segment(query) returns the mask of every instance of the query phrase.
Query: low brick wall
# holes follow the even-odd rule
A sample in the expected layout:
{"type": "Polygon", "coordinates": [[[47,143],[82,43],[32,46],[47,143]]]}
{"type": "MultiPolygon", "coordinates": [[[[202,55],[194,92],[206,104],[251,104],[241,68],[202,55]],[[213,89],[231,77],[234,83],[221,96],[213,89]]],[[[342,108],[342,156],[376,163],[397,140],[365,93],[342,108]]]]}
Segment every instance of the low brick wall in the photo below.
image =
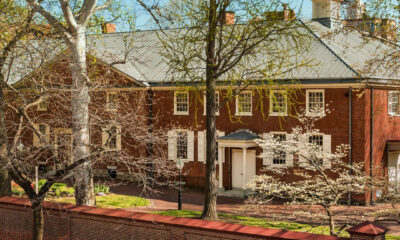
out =
{"type": "MultiPolygon", "coordinates": [[[[213,240],[232,239],[243,240],[264,239],[279,240],[283,239],[334,240],[345,239],[336,237],[330,236],[263,228],[196,219],[182,218],[173,217],[111,209],[107,209],[92,207],[80,207],[70,204],[59,204],[45,201],[44,206],[45,223],[44,231],[45,239],[59,239],[66,240],[74,239],[91,240],[96,239],[115,240],[133,239],[148,240],[152,239],[203,240],[213,240]]],[[[0,198],[0,240],[22,240],[31,239],[32,227],[32,215],[29,200],[9,197],[0,198]]]]}

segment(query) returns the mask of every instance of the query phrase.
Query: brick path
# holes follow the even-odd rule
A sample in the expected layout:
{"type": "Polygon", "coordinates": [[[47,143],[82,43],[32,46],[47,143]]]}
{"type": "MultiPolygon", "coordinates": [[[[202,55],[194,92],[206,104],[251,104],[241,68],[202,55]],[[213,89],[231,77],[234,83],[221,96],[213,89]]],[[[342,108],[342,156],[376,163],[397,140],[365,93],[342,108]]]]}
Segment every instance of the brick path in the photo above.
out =
{"type": "MultiPolygon", "coordinates": [[[[324,224],[328,224],[324,218],[323,209],[317,206],[305,207],[307,206],[288,206],[280,204],[268,205],[256,208],[245,205],[243,199],[224,197],[218,197],[217,209],[219,213],[224,213],[236,215],[256,217],[267,219],[286,221],[292,221],[300,223],[314,224],[319,225],[324,224]]],[[[134,208],[127,210],[149,212],[154,211],[173,210],[177,209],[177,190],[173,189],[156,189],[160,192],[158,194],[142,195],[141,190],[134,185],[118,185],[111,187],[111,192],[121,194],[136,196],[141,196],[145,197],[151,201],[150,205],[146,207],[134,208]]],[[[374,206],[344,206],[336,207],[334,210],[338,224],[348,224],[352,225],[366,220],[373,221],[378,211],[389,211],[392,207],[388,204],[378,204],[374,206]]],[[[201,211],[204,197],[202,190],[192,189],[186,189],[183,193],[183,209],[201,211]]],[[[391,222],[380,223],[390,229],[389,234],[400,235],[400,224],[391,222]]]]}

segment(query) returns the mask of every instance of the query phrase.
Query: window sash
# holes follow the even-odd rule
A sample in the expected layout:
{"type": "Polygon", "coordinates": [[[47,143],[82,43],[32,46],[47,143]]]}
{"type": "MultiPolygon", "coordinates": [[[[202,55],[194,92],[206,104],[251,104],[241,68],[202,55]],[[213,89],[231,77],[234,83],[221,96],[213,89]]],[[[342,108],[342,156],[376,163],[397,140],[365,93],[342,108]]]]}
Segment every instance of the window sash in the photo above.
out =
{"type": "Polygon", "coordinates": [[[252,93],[250,92],[243,92],[238,95],[238,113],[241,114],[251,114],[252,112],[252,93]]]}
{"type": "Polygon", "coordinates": [[[188,136],[187,132],[177,132],[177,140],[176,144],[177,148],[177,159],[181,159],[186,160],[188,159],[188,136]]]}
{"type": "Polygon", "coordinates": [[[322,90],[310,90],[312,91],[307,91],[307,113],[310,114],[320,114],[324,113],[324,91],[322,90]]]}
{"type": "Polygon", "coordinates": [[[399,99],[400,101],[400,92],[396,91],[390,91],[388,94],[388,113],[391,114],[399,114],[400,112],[399,105],[400,107],[399,99]]]}
{"type": "Polygon", "coordinates": [[[188,94],[187,92],[176,92],[175,95],[175,112],[178,113],[188,113],[188,107],[189,103],[188,94]]]}
{"type": "MultiPolygon", "coordinates": [[[[273,153],[272,163],[275,165],[282,165],[286,164],[286,151],[283,149],[275,149],[273,152],[273,153]]],[[[273,134],[273,138],[278,142],[282,142],[286,141],[286,134],[273,134]]]]}
{"type": "Polygon", "coordinates": [[[287,92],[283,90],[278,90],[280,91],[272,91],[270,95],[270,113],[275,114],[282,115],[286,115],[287,113],[287,92]]]}
{"type": "MultiPolygon", "coordinates": [[[[322,152],[323,148],[323,135],[313,135],[309,136],[309,143],[318,146],[320,153],[316,153],[318,154],[315,156],[315,163],[318,165],[323,165],[323,160],[321,152],[322,152]]],[[[314,161],[314,159],[310,159],[313,161],[314,161]]],[[[311,163],[310,164],[311,166],[311,163]]]]}
{"type": "MultiPolygon", "coordinates": [[[[219,92],[217,91],[215,92],[216,108],[217,108],[215,112],[216,115],[219,115],[219,108],[218,108],[220,103],[219,98],[219,92]]],[[[203,101],[204,107],[204,111],[203,115],[206,115],[206,93],[204,93],[204,97],[203,101]]]]}

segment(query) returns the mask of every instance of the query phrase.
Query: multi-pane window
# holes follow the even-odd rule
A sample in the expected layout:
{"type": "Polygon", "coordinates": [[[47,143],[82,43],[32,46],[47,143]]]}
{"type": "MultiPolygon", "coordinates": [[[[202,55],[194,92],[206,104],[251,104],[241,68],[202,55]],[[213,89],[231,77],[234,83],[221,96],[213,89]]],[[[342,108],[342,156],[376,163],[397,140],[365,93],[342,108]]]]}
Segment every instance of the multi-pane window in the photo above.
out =
{"type": "Polygon", "coordinates": [[[307,114],[316,115],[325,113],[324,112],[324,91],[322,90],[307,90],[307,101],[306,110],[307,114]]]}
{"type": "MultiPolygon", "coordinates": [[[[273,156],[273,164],[283,165],[286,164],[286,151],[283,150],[285,149],[274,149],[273,156]]],[[[282,142],[286,141],[286,134],[282,133],[283,134],[273,134],[273,136],[274,140],[278,142],[282,142]]]]}
{"type": "Polygon", "coordinates": [[[108,131],[109,139],[108,137],[107,146],[109,149],[116,149],[117,145],[117,128],[116,126],[112,126],[108,131]]]}
{"type": "Polygon", "coordinates": [[[280,90],[278,91],[271,91],[270,98],[270,115],[277,116],[283,116],[287,115],[287,95],[286,91],[280,90]]]}
{"type": "Polygon", "coordinates": [[[121,150],[121,129],[119,126],[113,125],[111,126],[103,129],[103,135],[102,139],[103,145],[105,148],[105,149],[110,151],[121,150]]]}
{"type": "Polygon", "coordinates": [[[323,165],[323,159],[320,153],[322,152],[323,146],[323,135],[311,135],[313,136],[309,136],[309,143],[314,145],[316,147],[315,151],[316,155],[315,156],[311,156],[311,160],[315,162],[315,163],[319,165],[323,165]]]}
{"type": "Polygon", "coordinates": [[[176,138],[177,148],[177,159],[181,159],[185,160],[188,159],[188,135],[186,131],[179,131],[181,132],[177,132],[177,140],[176,138]]]}
{"type": "Polygon", "coordinates": [[[237,115],[251,115],[252,113],[252,93],[249,91],[248,91],[240,93],[237,97],[237,115]]]}
{"type": "Polygon", "coordinates": [[[400,114],[399,103],[400,98],[399,97],[400,92],[396,91],[391,91],[389,92],[388,93],[388,114],[392,115],[396,115],[400,114]]]}
{"type": "Polygon", "coordinates": [[[47,109],[47,102],[43,100],[37,105],[37,110],[40,111],[46,111],[47,109]]]}
{"type": "Polygon", "coordinates": [[[35,133],[33,133],[33,145],[37,147],[42,146],[43,146],[44,142],[41,140],[43,139],[47,142],[51,141],[50,140],[50,130],[48,125],[43,123],[39,123],[34,125],[35,129],[39,132],[41,136],[40,137],[35,133]]]}
{"type": "MultiPolygon", "coordinates": [[[[219,93],[217,90],[215,93],[215,97],[216,107],[219,107],[219,93]]],[[[206,115],[206,94],[204,94],[204,115],[206,115]]],[[[219,115],[219,109],[216,109],[215,114],[218,115],[219,115]]]]}
{"type": "Polygon", "coordinates": [[[39,124],[39,128],[38,129],[40,133],[43,137],[47,135],[46,134],[47,126],[44,124],[39,124]]]}
{"type": "Polygon", "coordinates": [[[174,113],[177,114],[188,114],[189,110],[189,99],[188,92],[175,92],[174,101],[175,99],[174,113]]]}
{"type": "Polygon", "coordinates": [[[107,110],[112,111],[116,110],[118,106],[118,95],[115,93],[107,93],[107,110]]]}

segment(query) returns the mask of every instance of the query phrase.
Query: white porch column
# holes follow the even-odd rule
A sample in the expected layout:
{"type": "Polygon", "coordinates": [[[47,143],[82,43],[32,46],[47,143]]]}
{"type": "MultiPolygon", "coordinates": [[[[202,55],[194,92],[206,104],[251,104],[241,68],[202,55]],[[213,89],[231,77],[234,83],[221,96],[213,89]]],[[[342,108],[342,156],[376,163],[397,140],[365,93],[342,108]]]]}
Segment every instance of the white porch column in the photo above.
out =
{"type": "Polygon", "coordinates": [[[222,156],[223,158],[222,153],[222,147],[218,147],[218,152],[219,168],[219,189],[223,189],[223,163],[222,156]]]}
{"type": "Polygon", "coordinates": [[[243,168],[242,166],[243,171],[242,176],[242,188],[245,189],[246,189],[246,166],[247,152],[247,148],[242,148],[243,150],[243,160],[242,164],[243,168]]]}

